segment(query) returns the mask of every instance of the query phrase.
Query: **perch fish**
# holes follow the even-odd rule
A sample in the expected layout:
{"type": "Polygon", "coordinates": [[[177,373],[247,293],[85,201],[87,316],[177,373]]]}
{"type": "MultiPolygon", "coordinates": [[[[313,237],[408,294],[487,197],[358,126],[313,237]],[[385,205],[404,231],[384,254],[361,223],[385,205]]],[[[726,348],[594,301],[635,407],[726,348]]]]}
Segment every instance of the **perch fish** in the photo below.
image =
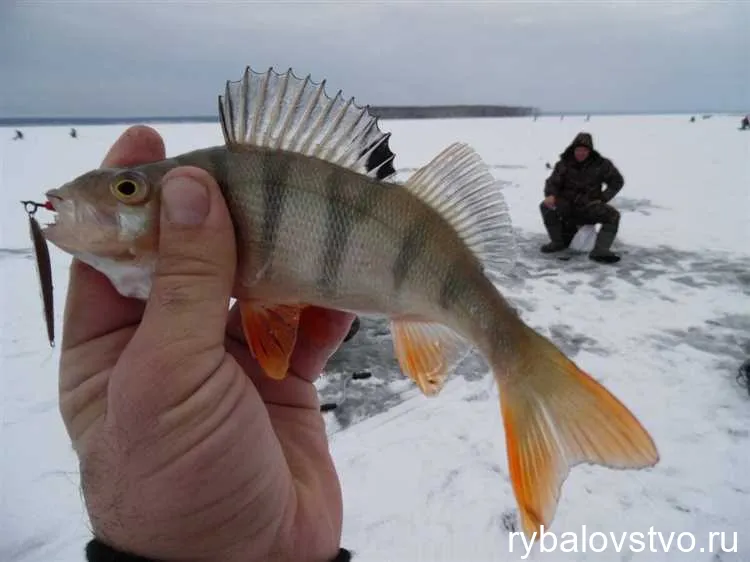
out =
{"type": "Polygon", "coordinates": [[[511,481],[524,532],[530,537],[553,520],[562,484],[573,466],[585,462],[626,470],[655,466],[659,456],[651,436],[624,405],[541,334],[525,324],[498,289],[499,280],[515,265],[515,245],[511,222],[500,184],[477,153],[468,144],[452,143],[404,182],[396,182],[388,139],[367,107],[325,91],[325,83],[270,69],[262,73],[247,67],[240,81],[228,81],[218,101],[224,143],[143,165],[93,170],[46,194],[57,219],[43,231],[48,241],[104,273],[122,295],[147,299],[158,254],[159,195],[161,178],[174,167],[189,165],[207,170],[220,184],[234,223],[239,251],[233,295],[239,302],[247,342],[268,378],[285,378],[302,308],[310,305],[389,317],[398,364],[426,396],[435,396],[468,349],[477,349],[487,361],[498,384],[511,481]]]}

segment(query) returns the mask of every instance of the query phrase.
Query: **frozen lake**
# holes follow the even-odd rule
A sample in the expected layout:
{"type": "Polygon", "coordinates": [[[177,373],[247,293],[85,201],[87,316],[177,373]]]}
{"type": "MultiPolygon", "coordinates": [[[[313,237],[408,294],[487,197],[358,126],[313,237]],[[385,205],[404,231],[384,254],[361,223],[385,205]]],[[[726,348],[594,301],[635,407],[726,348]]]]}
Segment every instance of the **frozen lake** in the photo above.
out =
{"type": "MultiPolygon", "coordinates": [[[[464,141],[476,148],[504,184],[522,255],[504,292],[519,309],[526,322],[547,336],[626,404],[653,435],[662,459],[653,470],[620,472],[585,465],[574,468],[564,486],[551,532],[604,533],[608,541],[605,551],[541,553],[537,545],[526,560],[703,560],[707,562],[750,560],[750,393],[735,381],[738,366],[750,356],[750,132],[738,132],[739,116],[718,116],[690,124],[688,115],[639,117],[539,118],[385,122],[402,180],[453,141],[464,141]],[[613,160],[625,177],[625,187],[613,203],[622,213],[621,230],[613,249],[624,257],[616,266],[595,265],[583,257],[564,262],[537,252],[545,237],[538,209],[548,168],[580,129],[593,133],[596,148],[613,160]],[[696,544],[690,554],[679,549],[676,535],[692,532],[696,544]],[[610,533],[619,541],[624,533],[643,533],[644,551],[629,534],[619,552],[610,533]],[[735,552],[721,552],[720,537],[709,543],[709,534],[723,532],[725,545],[735,552]],[[662,532],[650,546],[648,530],[662,532]]],[[[386,323],[366,318],[361,331],[333,357],[320,387],[323,400],[338,399],[339,374],[369,369],[374,377],[349,386],[343,406],[327,415],[331,449],[343,482],[344,504],[343,546],[354,550],[356,562],[520,560],[527,554],[519,537],[511,553],[510,534],[516,522],[515,502],[508,478],[505,443],[495,383],[482,362],[471,358],[437,398],[426,399],[397,371],[386,323]]],[[[77,465],[57,408],[57,351],[48,348],[26,217],[18,200],[40,198],[44,191],[96,166],[125,126],[78,126],[79,139],[70,139],[67,127],[26,127],[24,141],[12,141],[13,128],[0,128],[0,247],[2,391],[0,557],[3,562],[79,562],[90,534],[79,488],[77,465]]],[[[219,124],[155,125],[165,139],[168,155],[223,142],[219,124]]],[[[58,334],[66,288],[69,256],[52,248],[58,334]]]]}

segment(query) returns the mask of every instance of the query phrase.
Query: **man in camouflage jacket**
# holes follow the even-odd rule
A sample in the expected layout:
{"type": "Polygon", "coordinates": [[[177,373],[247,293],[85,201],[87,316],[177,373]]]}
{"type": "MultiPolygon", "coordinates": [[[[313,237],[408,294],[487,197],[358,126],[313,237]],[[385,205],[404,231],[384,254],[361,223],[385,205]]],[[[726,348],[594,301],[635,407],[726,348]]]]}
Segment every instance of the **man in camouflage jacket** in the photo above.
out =
{"type": "Polygon", "coordinates": [[[545,198],[540,206],[542,217],[551,242],[541,247],[541,252],[548,253],[564,250],[570,245],[579,227],[586,224],[602,224],[595,245],[589,256],[592,260],[612,264],[621,258],[609,250],[617,234],[621,214],[608,203],[623,187],[624,179],[613,163],[594,149],[592,135],[581,131],[561,155],[550,176],[546,181],[544,192],[545,198]],[[602,184],[606,185],[606,189],[602,190],[602,184]]]}

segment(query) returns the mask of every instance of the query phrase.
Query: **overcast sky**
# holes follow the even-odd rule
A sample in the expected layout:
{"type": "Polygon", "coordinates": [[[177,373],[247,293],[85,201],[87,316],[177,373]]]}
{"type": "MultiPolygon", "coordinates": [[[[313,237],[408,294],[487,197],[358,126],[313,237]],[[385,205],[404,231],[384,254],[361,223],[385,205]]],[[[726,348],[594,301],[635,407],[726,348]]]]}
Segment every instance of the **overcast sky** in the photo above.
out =
{"type": "Polygon", "coordinates": [[[350,0],[322,3],[151,0],[145,1],[0,0],[0,116],[100,116],[215,115],[216,99],[227,79],[239,79],[246,65],[263,70],[271,66],[328,81],[329,87],[364,104],[501,104],[537,106],[544,111],[709,111],[750,110],[750,1],[686,0],[504,2],[357,2],[350,0]]]}

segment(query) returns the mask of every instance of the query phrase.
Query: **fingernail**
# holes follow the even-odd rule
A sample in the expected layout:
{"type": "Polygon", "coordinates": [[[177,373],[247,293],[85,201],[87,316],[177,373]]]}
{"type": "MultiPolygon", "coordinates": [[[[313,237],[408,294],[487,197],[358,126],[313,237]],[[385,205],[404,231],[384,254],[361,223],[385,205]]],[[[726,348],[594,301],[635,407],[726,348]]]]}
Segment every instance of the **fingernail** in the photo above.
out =
{"type": "Polygon", "coordinates": [[[203,223],[209,211],[209,198],[207,190],[201,183],[188,176],[177,176],[166,181],[163,187],[162,200],[165,207],[166,217],[169,222],[180,225],[194,226],[203,223]]]}

